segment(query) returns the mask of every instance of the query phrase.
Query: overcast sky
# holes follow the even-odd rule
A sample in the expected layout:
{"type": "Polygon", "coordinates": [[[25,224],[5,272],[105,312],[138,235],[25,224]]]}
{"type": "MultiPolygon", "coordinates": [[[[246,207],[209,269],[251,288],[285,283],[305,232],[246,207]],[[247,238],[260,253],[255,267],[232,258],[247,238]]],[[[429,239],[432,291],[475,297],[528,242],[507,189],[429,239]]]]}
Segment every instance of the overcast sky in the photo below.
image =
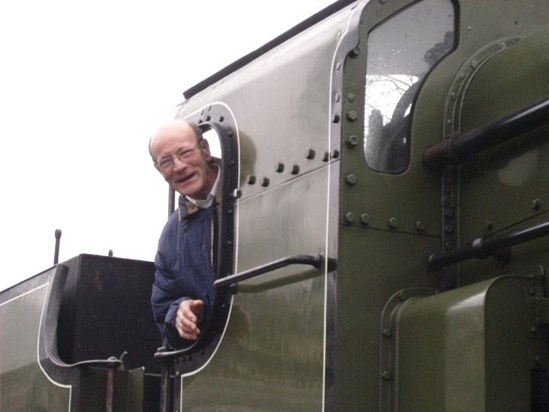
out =
{"type": "Polygon", "coordinates": [[[159,124],[175,115],[175,107],[182,99],[182,92],[243,55],[253,50],[327,5],[334,0],[223,1],[155,0],[148,1],[94,0],[10,0],[0,2],[0,134],[2,141],[0,218],[2,271],[0,277],[0,290],[50,267],[53,263],[56,229],[62,229],[60,261],[85,253],[106,255],[111,248],[115,256],[150,260],[154,258],[158,236],[167,216],[167,188],[152,166],[147,150],[148,139],[159,124]]]}

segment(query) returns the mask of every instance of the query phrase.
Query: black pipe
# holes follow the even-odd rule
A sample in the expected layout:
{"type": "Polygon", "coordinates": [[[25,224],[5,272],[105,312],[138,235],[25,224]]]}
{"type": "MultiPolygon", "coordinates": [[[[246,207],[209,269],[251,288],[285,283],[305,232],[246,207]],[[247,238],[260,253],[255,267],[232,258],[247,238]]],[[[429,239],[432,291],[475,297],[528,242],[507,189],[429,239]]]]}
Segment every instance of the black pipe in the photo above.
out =
{"type": "Polygon", "coordinates": [[[54,265],[56,265],[57,264],[59,259],[60,243],[60,239],[62,235],[62,231],[60,229],[56,229],[55,232],[55,240],[56,238],[54,257],[54,265]]]}
{"type": "Polygon", "coordinates": [[[175,191],[174,189],[170,187],[169,189],[168,198],[168,217],[174,212],[175,208],[175,191]]]}
{"type": "MultiPolygon", "coordinates": [[[[171,408],[172,389],[171,384],[171,373],[173,364],[171,357],[161,363],[161,378],[160,401],[160,412],[170,412],[171,408]]],[[[162,353],[165,351],[165,347],[161,347],[157,353],[162,353]]]]}
{"type": "Polygon", "coordinates": [[[473,258],[482,259],[492,256],[510,247],[549,235],[549,221],[529,228],[497,235],[476,238],[469,244],[455,250],[453,253],[447,254],[436,253],[429,256],[428,261],[429,268],[433,270],[437,270],[449,265],[473,258]]]}
{"type": "Polygon", "coordinates": [[[461,164],[472,155],[538,128],[549,123],[549,99],[544,99],[487,125],[482,126],[465,133],[451,136],[440,143],[429,147],[424,151],[423,160],[426,167],[430,170],[434,171],[442,169],[450,163],[455,164],[461,164]]]}

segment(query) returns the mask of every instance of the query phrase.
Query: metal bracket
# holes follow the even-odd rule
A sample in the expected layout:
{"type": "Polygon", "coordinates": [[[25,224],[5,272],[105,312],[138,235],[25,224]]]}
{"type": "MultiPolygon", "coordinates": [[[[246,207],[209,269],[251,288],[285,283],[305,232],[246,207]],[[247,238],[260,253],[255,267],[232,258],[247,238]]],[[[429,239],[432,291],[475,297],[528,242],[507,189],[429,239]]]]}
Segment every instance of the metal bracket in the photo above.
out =
{"type": "Polygon", "coordinates": [[[396,369],[397,335],[397,323],[398,313],[403,304],[410,299],[425,297],[430,296],[436,293],[435,289],[425,288],[410,288],[401,290],[394,294],[386,303],[382,312],[381,318],[380,329],[381,334],[380,339],[380,412],[386,412],[395,410],[395,403],[396,383],[394,373],[396,369]]]}

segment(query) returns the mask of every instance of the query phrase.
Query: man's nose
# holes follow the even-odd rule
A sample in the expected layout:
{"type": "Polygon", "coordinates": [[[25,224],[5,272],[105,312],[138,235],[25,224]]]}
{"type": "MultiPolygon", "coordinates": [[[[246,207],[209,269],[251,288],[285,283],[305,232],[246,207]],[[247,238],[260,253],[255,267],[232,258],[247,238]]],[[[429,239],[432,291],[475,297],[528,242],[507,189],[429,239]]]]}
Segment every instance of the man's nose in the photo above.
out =
{"type": "Polygon", "coordinates": [[[174,156],[173,161],[174,165],[173,168],[175,171],[182,170],[186,167],[187,164],[177,156],[174,156]]]}

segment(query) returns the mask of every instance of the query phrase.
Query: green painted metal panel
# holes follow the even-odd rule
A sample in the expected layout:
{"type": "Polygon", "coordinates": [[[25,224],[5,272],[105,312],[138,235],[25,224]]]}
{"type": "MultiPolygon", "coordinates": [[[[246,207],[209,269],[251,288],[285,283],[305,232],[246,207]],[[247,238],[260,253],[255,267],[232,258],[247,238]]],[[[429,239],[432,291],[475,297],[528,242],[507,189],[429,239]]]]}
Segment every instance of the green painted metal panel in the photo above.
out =
{"type": "Polygon", "coordinates": [[[531,291],[541,287],[540,283],[528,278],[507,276],[498,278],[428,297],[411,298],[403,303],[392,315],[397,321],[394,335],[396,350],[394,354],[396,367],[393,385],[394,402],[392,410],[432,412],[480,411],[531,411],[531,369],[534,365],[534,359],[546,353],[544,341],[532,333],[531,329],[535,324],[533,305],[535,294],[531,291]]]}
{"type": "MultiPolygon", "coordinates": [[[[239,283],[233,302],[226,332],[218,350],[208,364],[201,370],[182,379],[183,410],[214,410],[225,407],[229,410],[285,411],[319,411],[323,406],[325,313],[326,280],[324,270],[312,269],[306,266],[294,265],[239,283]]],[[[244,270],[288,256],[300,254],[326,254],[326,231],[328,207],[328,166],[314,172],[240,202],[238,216],[238,270],[244,270]],[[269,207],[270,212],[265,214],[266,206],[275,204],[276,208],[269,207]]]]}
{"type": "Polygon", "coordinates": [[[240,153],[240,183],[243,199],[266,190],[262,183],[268,178],[268,189],[296,177],[290,172],[297,166],[298,176],[324,166],[330,158],[332,141],[339,147],[337,134],[330,137],[332,100],[335,95],[331,85],[335,70],[334,57],[345,34],[351,10],[347,7],[329,19],[308,29],[291,40],[290,44],[282,44],[255,61],[231,74],[213,86],[195,95],[182,106],[177,116],[186,117],[194,113],[207,112],[209,105],[216,103],[226,104],[234,116],[237,125],[240,153]],[[283,172],[276,172],[278,162],[285,166],[283,172]],[[249,175],[256,178],[253,184],[248,181],[249,175]],[[315,156],[307,157],[311,149],[315,156]]]}
{"type": "Polygon", "coordinates": [[[380,355],[381,333],[381,313],[388,299],[395,293],[403,288],[428,287],[435,283],[425,269],[421,258],[438,246],[438,238],[395,232],[343,226],[340,229],[337,282],[337,342],[335,366],[337,385],[337,402],[335,410],[362,410],[369,411],[378,410],[380,403],[380,387],[382,371],[380,355]]]}
{"type": "MultiPolygon", "coordinates": [[[[38,357],[39,336],[42,317],[46,306],[50,283],[46,280],[33,289],[14,297],[0,305],[0,348],[2,355],[0,359],[0,410],[13,412],[44,411],[70,411],[71,387],[57,383],[47,376],[40,364],[38,357]]],[[[43,277],[48,279],[47,274],[43,277]]]]}
{"type": "MultiPolygon", "coordinates": [[[[479,155],[471,162],[461,168],[463,189],[461,194],[462,216],[462,231],[464,240],[469,240],[473,237],[504,230],[521,221],[534,218],[549,209],[549,196],[547,190],[549,183],[549,177],[546,172],[546,166],[549,160],[549,127],[545,127],[479,155]]],[[[497,120],[544,98],[549,98],[549,29],[547,28],[530,36],[519,40],[484,63],[472,80],[465,96],[462,112],[462,129],[466,131],[497,120]]]]}
{"type": "MultiPolygon", "coordinates": [[[[421,233],[439,237],[441,231],[440,208],[440,178],[427,171],[422,165],[423,135],[412,134],[410,144],[410,165],[399,175],[375,172],[367,166],[364,156],[365,122],[365,113],[369,108],[366,104],[368,61],[370,53],[374,54],[373,60],[383,53],[396,55],[396,63],[381,65],[384,71],[371,72],[371,76],[384,76],[398,83],[400,75],[413,77],[416,67],[404,64],[406,57],[399,60],[398,56],[409,56],[408,61],[417,58],[412,51],[414,40],[405,46],[393,42],[393,33],[385,35],[386,42],[377,43],[376,48],[370,49],[369,36],[371,31],[383,26],[383,22],[390,18],[397,23],[393,28],[397,37],[403,40],[413,38],[424,43],[425,37],[417,28],[429,23],[429,19],[425,19],[424,13],[412,13],[413,18],[400,19],[399,15],[391,16],[400,9],[401,17],[407,11],[414,11],[413,1],[393,1],[389,2],[369,2],[362,12],[358,53],[348,58],[345,63],[342,123],[342,141],[348,143],[353,135],[358,141],[358,145],[344,144],[342,148],[341,186],[342,190],[341,207],[342,217],[350,213],[356,217],[354,225],[358,227],[367,226],[378,229],[389,229],[390,221],[398,223],[396,230],[411,233],[421,233]],[[361,215],[366,217],[367,223],[360,219],[361,215]]],[[[434,47],[440,38],[429,39],[434,47]]],[[[455,29],[448,23],[447,31],[451,32],[455,29]]],[[[424,111],[421,107],[418,112],[424,111]]]]}

